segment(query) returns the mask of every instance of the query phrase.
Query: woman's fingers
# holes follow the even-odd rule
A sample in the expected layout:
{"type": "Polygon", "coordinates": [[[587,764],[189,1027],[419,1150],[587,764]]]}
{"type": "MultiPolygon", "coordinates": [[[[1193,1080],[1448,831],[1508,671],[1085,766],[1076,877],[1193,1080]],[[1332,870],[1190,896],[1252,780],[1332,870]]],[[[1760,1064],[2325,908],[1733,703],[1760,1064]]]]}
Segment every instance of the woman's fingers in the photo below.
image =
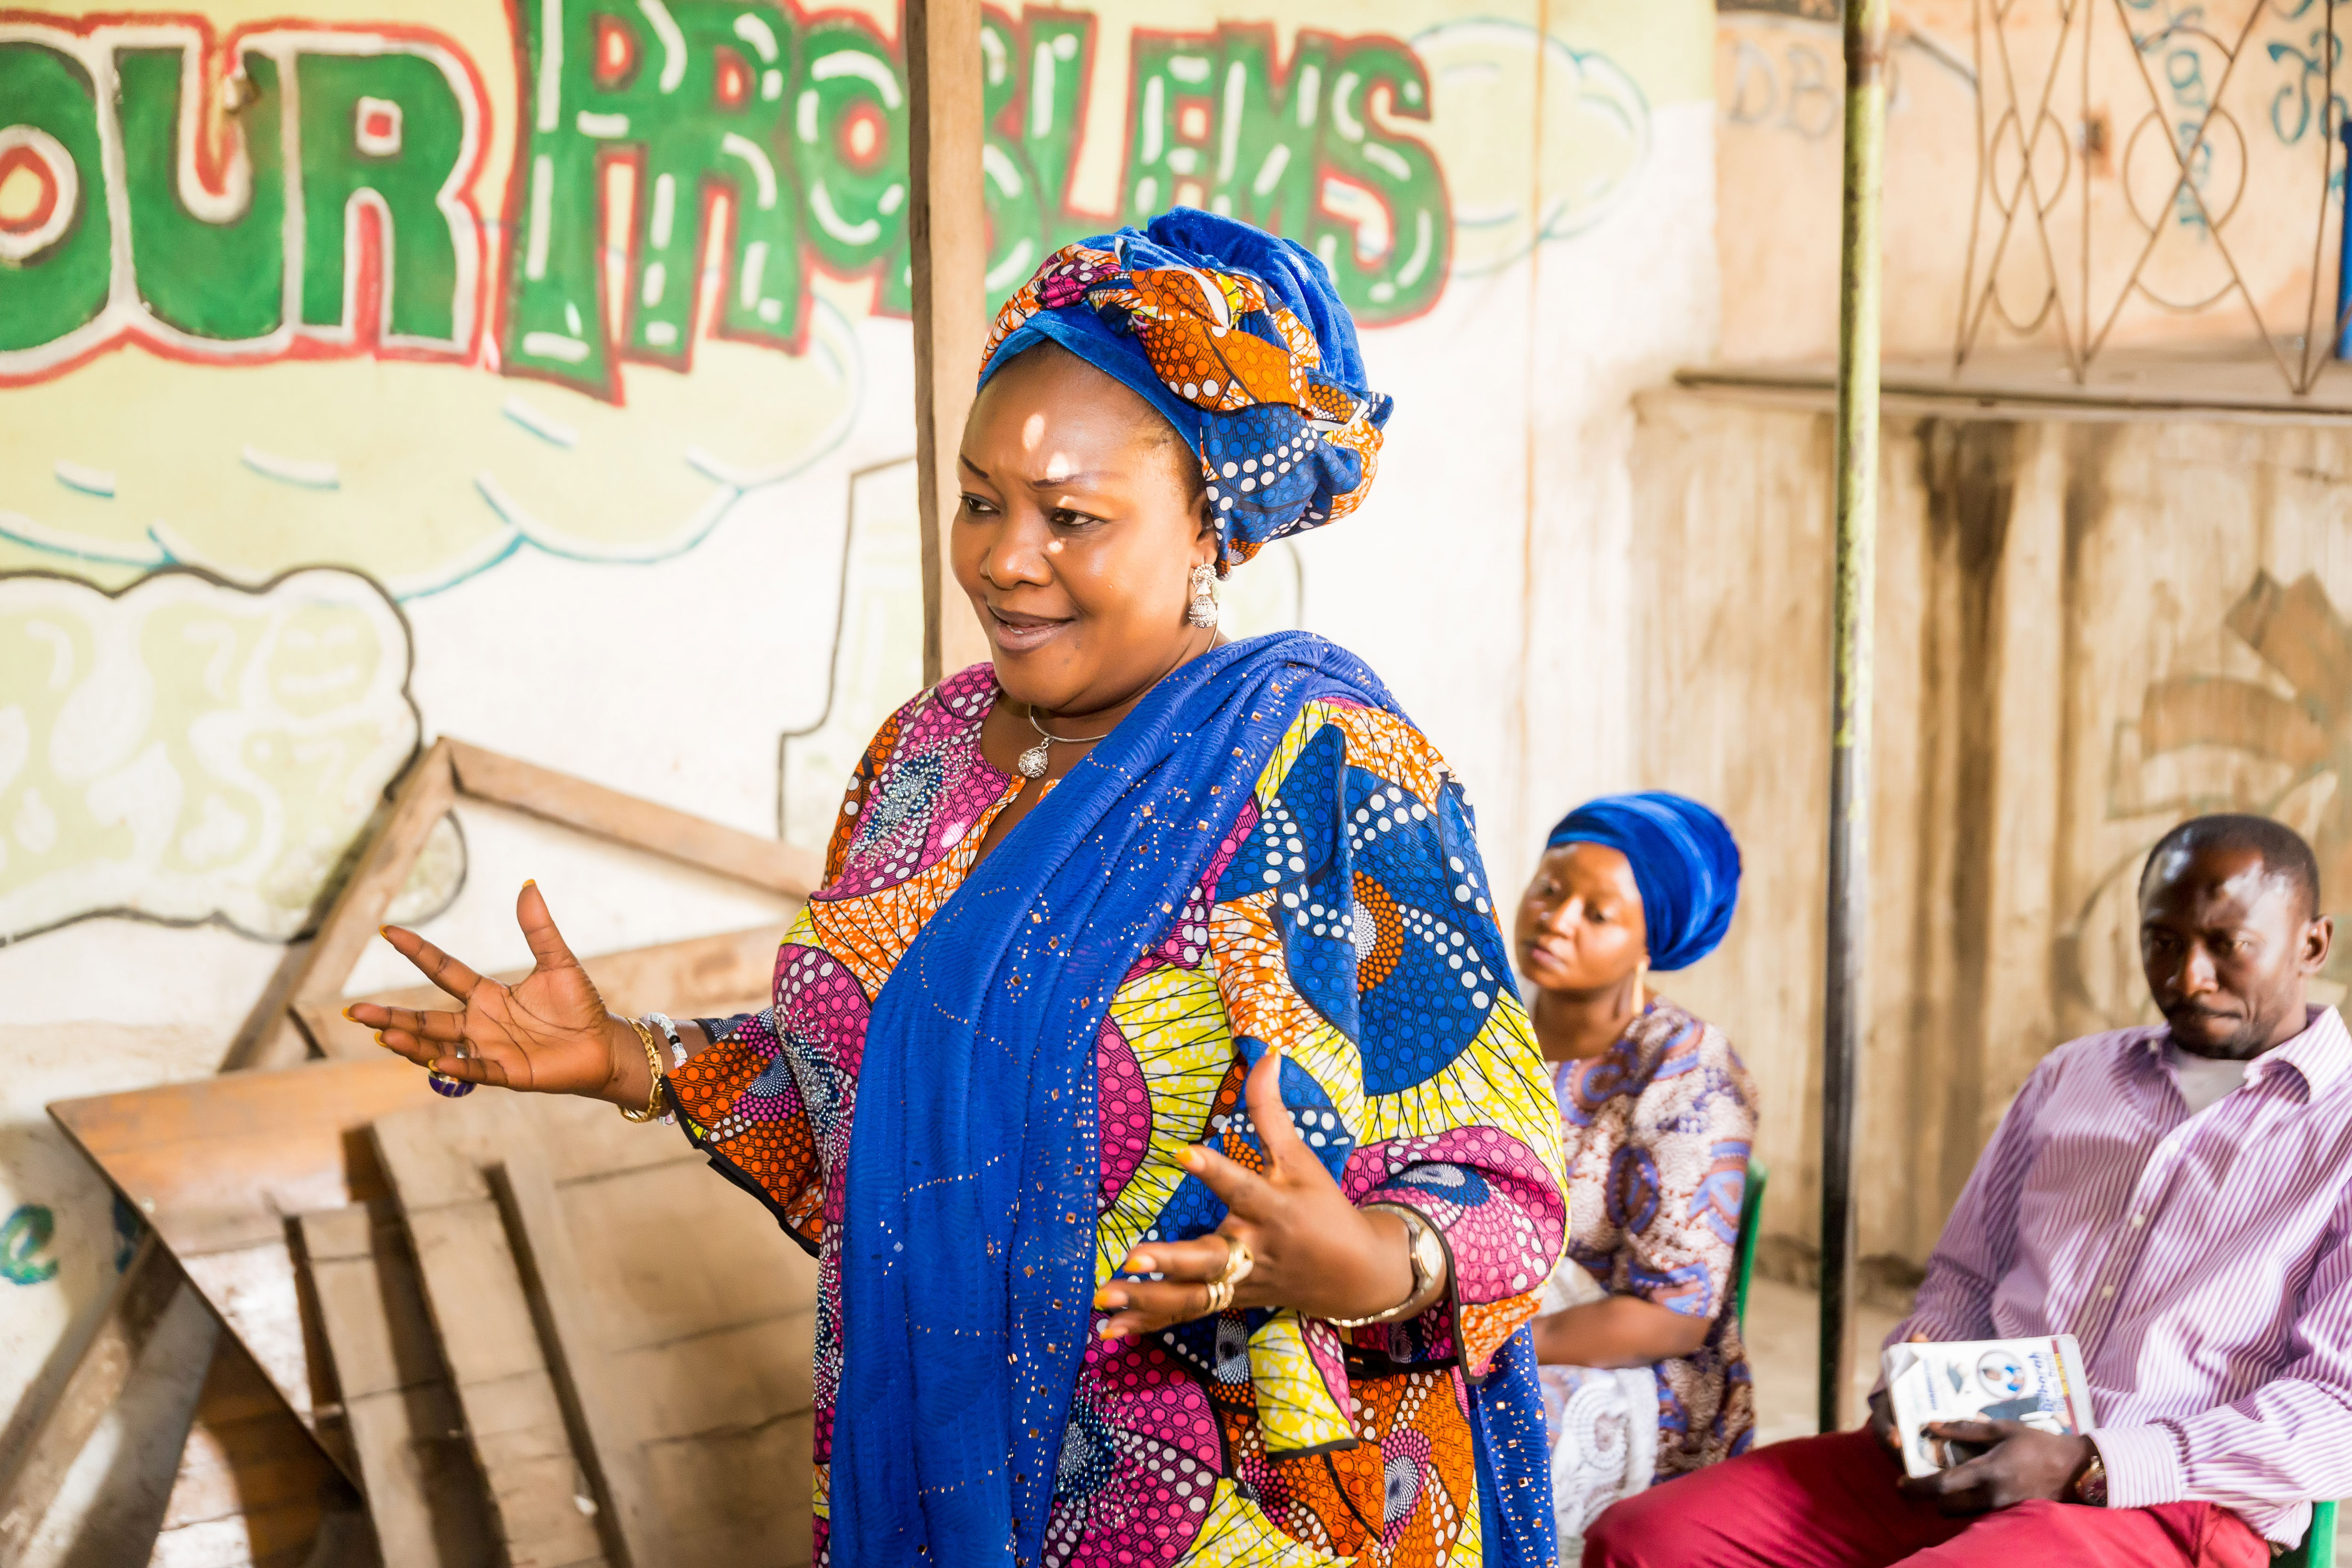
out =
{"type": "Polygon", "coordinates": [[[395,1029],[424,1040],[455,1043],[465,1039],[464,1014],[444,1011],[425,1011],[361,1003],[346,1007],[345,1016],[355,1022],[380,1031],[395,1029]]]}
{"type": "MultiPolygon", "coordinates": [[[[1190,1241],[1146,1244],[1134,1249],[1121,1266],[1122,1275],[1157,1275],[1157,1279],[1114,1278],[1097,1289],[1093,1303],[1097,1310],[1114,1313],[1100,1331],[1108,1338],[1148,1334],[1205,1316],[1209,1310],[1213,1281],[1224,1277],[1235,1261],[1234,1248],[1222,1234],[1213,1233],[1190,1241]]],[[[1245,1276],[1237,1284],[1232,1305],[1245,1307],[1265,1304],[1250,1293],[1245,1276]]]]}
{"type": "Polygon", "coordinates": [[[411,931],[394,926],[381,928],[385,940],[405,957],[437,987],[460,1002],[469,999],[475,988],[482,983],[479,974],[411,931]]]}
{"type": "Polygon", "coordinates": [[[1114,1312],[1098,1331],[1103,1338],[1134,1337],[1154,1332],[1203,1317],[1208,1310],[1208,1286],[1190,1283],[1115,1281],[1097,1292],[1097,1309],[1114,1312]]]}
{"type": "Polygon", "coordinates": [[[1280,1087],[1282,1055],[1278,1047],[1268,1046],[1244,1079],[1244,1101],[1271,1169],[1296,1163],[1295,1156],[1312,1159],[1297,1130],[1280,1087]]]}
{"type": "Polygon", "coordinates": [[[376,1043],[420,1067],[429,1066],[437,1055],[446,1054],[446,1048],[399,1029],[378,1029],[375,1035],[376,1043]]]}
{"type": "Polygon", "coordinates": [[[494,1059],[477,1057],[457,1058],[445,1055],[429,1059],[423,1064],[443,1077],[478,1084],[487,1084],[496,1087],[511,1087],[509,1077],[503,1066],[494,1059]]]}
{"type": "Polygon", "coordinates": [[[1204,1145],[1193,1145],[1184,1154],[1185,1168],[1215,1193],[1231,1212],[1244,1218],[1261,1222],[1269,1218],[1280,1197],[1264,1177],[1204,1145]]]}
{"type": "Polygon", "coordinates": [[[519,893],[516,911],[518,922],[533,954],[539,969],[548,970],[578,966],[577,961],[562,937],[535,880],[525,881],[519,893]]]}
{"type": "MultiPolygon", "coordinates": [[[[1132,1250],[1119,1268],[1124,1274],[1161,1276],[1170,1280],[1202,1283],[1222,1277],[1232,1259],[1232,1250],[1223,1237],[1213,1234],[1186,1241],[1144,1244],[1132,1250]]],[[[1126,1283],[1115,1280],[1109,1289],[1126,1283]]]]}
{"type": "Polygon", "coordinates": [[[377,1043],[410,1062],[450,1079],[500,1087],[512,1087],[505,1068],[499,1060],[476,1055],[454,1056],[448,1045],[422,1039],[401,1030],[386,1029],[376,1034],[377,1043]]]}

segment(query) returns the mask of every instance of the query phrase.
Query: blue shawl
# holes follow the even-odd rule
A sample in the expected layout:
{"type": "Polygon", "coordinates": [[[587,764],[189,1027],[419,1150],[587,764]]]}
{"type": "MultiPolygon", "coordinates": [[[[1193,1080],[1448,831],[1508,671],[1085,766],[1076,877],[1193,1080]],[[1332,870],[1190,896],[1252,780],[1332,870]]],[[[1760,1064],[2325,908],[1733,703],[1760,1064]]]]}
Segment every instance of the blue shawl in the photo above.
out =
{"type": "Polygon", "coordinates": [[[848,1563],[999,1564],[1037,1559],[1073,1392],[1091,1325],[1099,1176],[1094,1044],[1111,999],[1136,958],[1162,934],[1304,703],[1327,692],[1396,710],[1381,679],[1349,652],[1296,631],[1222,647],[1170,674],[981,864],[919,934],[876,999],[864,1048],[850,1143],[840,1279],[845,1360],[833,1439],[830,1510],[837,1561],[848,1563]]]}

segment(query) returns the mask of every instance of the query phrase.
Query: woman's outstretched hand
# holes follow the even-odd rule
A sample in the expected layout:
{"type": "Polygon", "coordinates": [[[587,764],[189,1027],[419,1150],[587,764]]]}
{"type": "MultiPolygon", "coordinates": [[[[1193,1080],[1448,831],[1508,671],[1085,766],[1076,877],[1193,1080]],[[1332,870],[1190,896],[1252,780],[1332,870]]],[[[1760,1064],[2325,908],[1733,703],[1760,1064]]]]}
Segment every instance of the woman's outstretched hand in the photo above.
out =
{"type": "Polygon", "coordinates": [[[517,921],[536,960],[532,973],[512,987],[481,975],[409,930],[386,926],[384,939],[436,986],[462,1005],[462,1011],[419,1011],[363,1003],[352,1005],[346,1016],[374,1030],[385,1047],[446,1078],[534,1092],[579,1094],[641,1107],[650,1092],[650,1071],[635,1032],[612,1014],[558,931],[536,883],[525,883],[517,900],[517,921]]]}
{"type": "Polygon", "coordinates": [[[1094,1305],[1114,1314],[1100,1328],[1105,1338],[1146,1334],[1202,1317],[1209,1305],[1209,1285],[1224,1272],[1232,1255],[1228,1240],[1248,1247],[1254,1265],[1233,1296],[1234,1308],[1296,1308],[1308,1317],[1349,1320],[1375,1315],[1405,1302],[1414,1285],[1404,1224],[1394,1215],[1357,1209],[1297,1132],[1279,1087],[1280,1053],[1269,1047],[1245,1080],[1245,1101],[1266,1160],[1263,1174],[1200,1145],[1187,1151],[1185,1167],[1224,1200],[1230,1213],[1216,1233],[1185,1242],[1144,1244],[1121,1264],[1121,1273],[1161,1275],[1160,1279],[1112,1279],[1097,1290],[1094,1305]]]}

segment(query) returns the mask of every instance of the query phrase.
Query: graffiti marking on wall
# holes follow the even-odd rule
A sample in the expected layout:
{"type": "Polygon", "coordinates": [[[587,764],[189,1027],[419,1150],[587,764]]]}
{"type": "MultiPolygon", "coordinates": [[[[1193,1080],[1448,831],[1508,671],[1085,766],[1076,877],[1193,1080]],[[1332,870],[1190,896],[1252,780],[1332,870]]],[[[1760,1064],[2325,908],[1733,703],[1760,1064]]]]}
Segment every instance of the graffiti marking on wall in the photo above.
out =
{"type": "Polygon", "coordinates": [[[1412,47],[1427,67],[1435,104],[1435,135],[1454,193],[1456,276],[1487,276],[1521,258],[1538,245],[1582,234],[1605,218],[1631,191],[1651,156],[1653,142],[1652,110],[1637,82],[1608,57],[1574,48],[1520,22],[1481,18],[1441,24],[1413,37],[1412,47]],[[1536,181],[1529,181],[1525,126],[1543,127],[1536,181]]]}
{"type": "Polygon", "coordinates": [[[27,1204],[16,1206],[0,1225],[0,1278],[18,1286],[42,1284],[55,1279],[60,1266],[55,1258],[42,1259],[36,1256],[49,1247],[55,1228],[53,1211],[45,1205],[27,1204]]]}
{"type": "MultiPolygon", "coordinates": [[[[405,689],[411,658],[405,625],[379,588],[352,573],[313,568],[252,593],[187,571],[155,574],[118,596],[45,574],[0,577],[0,667],[12,674],[0,697],[0,941],[13,940],[95,913],[120,912],[179,923],[216,921],[250,934],[284,941],[308,926],[314,903],[419,740],[419,719],[405,689]]],[[[454,895],[463,859],[446,845],[426,858],[432,887],[411,882],[411,901],[431,909],[454,895]]]]}
{"type": "MultiPolygon", "coordinates": [[[[2287,585],[2260,572],[2223,622],[2275,677],[2269,682],[2221,675],[2168,676],[2147,684],[2137,720],[2120,728],[2110,764],[2109,816],[2153,819],[2147,839],[2098,882],[2067,939],[2076,953],[2073,981],[2078,994],[2120,1023],[2137,1018],[2146,1005],[2138,981],[2137,891],[2139,868],[2157,837],[2179,820],[2208,811],[2250,811],[2288,822],[2309,838],[2320,865],[2322,889],[2352,887],[2352,630],[2315,575],[2287,585]]],[[[2352,955],[2338,952],[2325,973],[2336,981],[2352,981],[2352,955]]]]}

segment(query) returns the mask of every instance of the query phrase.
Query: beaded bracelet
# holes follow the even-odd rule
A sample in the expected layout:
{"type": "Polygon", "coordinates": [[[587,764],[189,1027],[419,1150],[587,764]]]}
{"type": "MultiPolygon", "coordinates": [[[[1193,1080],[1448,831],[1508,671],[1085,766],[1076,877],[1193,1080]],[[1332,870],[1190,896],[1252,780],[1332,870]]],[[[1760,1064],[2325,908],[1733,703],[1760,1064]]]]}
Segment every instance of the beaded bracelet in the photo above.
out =
{"type": "Polygon", "coordinates": [[[642,1111],[621,1107],[621,1114],[630,1122],[642,1123],[656,1121],[659,1114],[665,1072],[653,1032],[645,1019],[625,1019],[637,1035],[646,1051],[651,1077],[651,1084],[646,1107],[642,1111]]]}
{"type": "MultiPolygon", "coordinates": [[[[657,1028],[668,1042],[671,1055],[670,1070],[674,1071],[683,1067],[689,1057],[677,1025],[665,1015],[656,1012],[646,1015],[645,1021],[657,1028]]],[[[676,1125],[675,1110],[663,1112],[657,1119],[663,1125],[676,1125]]]]}

